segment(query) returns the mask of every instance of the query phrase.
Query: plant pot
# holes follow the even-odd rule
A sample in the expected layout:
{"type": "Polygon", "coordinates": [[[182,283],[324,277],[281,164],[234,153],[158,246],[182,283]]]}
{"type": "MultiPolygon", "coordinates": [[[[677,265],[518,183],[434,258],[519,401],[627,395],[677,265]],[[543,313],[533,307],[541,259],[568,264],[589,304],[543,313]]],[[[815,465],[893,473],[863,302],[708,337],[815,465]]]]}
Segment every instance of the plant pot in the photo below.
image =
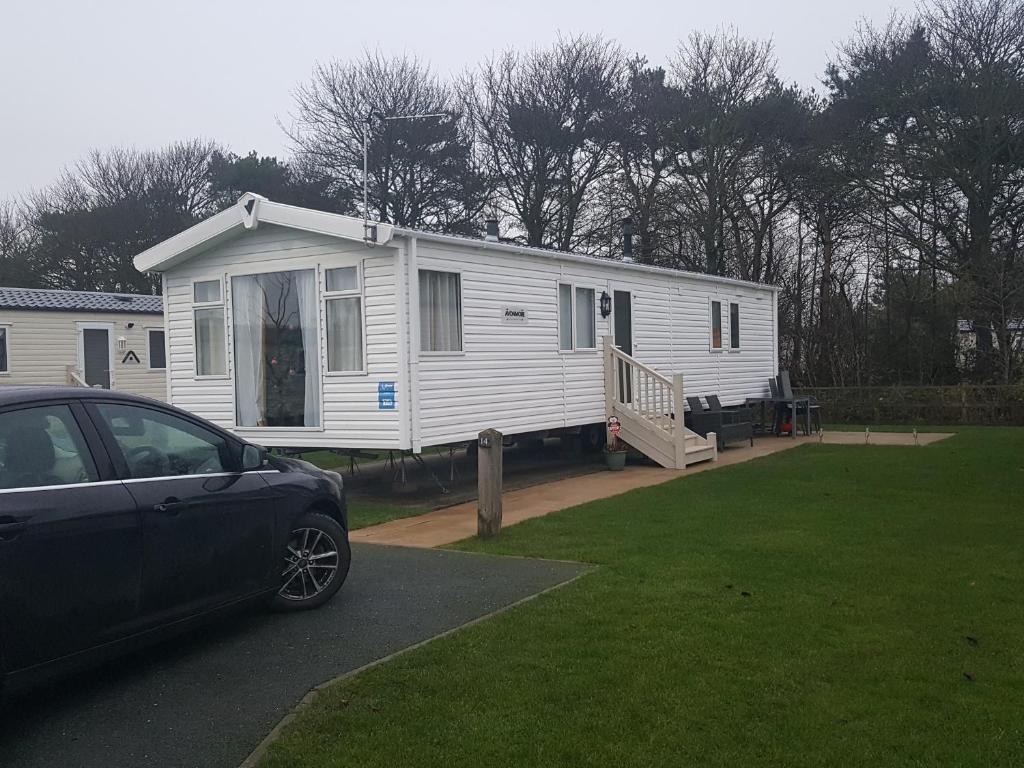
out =
{"type": "Polygon", "coordinates": [[[626,451],[622,450],[617,451],[607,451],[604,453],[607,468],[611,471],[621,471],[624,469],[626,461],[626,451]]]}

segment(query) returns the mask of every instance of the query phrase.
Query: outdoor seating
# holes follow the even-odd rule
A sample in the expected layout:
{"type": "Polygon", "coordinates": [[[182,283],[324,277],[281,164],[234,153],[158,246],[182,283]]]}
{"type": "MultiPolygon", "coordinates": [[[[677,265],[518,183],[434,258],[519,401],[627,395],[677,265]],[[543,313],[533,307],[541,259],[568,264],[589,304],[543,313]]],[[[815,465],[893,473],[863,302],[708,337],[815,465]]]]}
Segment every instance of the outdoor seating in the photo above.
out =
{"type": "Polygon", "coordinates": [[[739,442],[748,442],[753,447],[753,424],[744,410],[725,410],[716,395],[706,397],[711,408],[705,409],[699,397],[686,397],[690,410],[688,415],[689,425],[692,430],[704,438],[710,433],[715,433],[718,450],[723,450],[729,444],[739,442]]]}
{"type": "Polygon", "coordinates": [[[789,371],[781,371],[774,386],[771,387],[773,394],[778,393],[778,398],[776,404],[776,433],[781,434],[781,426],[788,415],[790,426],[790,436],[795,438],[801,417],[803,418],[805,434],[811,434],[813,426],[820,433],[821,427],[820,407],[814,399],[809,397],[797,397],[793,392],[789,371]]]}

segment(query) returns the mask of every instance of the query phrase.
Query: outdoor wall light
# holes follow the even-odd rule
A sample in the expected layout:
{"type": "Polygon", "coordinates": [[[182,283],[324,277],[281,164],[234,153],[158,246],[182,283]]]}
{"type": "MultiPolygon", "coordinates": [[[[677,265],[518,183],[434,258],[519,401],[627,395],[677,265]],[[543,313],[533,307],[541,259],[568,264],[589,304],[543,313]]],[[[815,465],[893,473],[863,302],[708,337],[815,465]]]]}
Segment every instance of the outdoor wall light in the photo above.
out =
{"type": "Polygon", "coordinates": [[[602,318],[606,318],[612,313],[612,300],[610,295],[606,292],[602,292],[600,299],[600,310],[602,318]]]}

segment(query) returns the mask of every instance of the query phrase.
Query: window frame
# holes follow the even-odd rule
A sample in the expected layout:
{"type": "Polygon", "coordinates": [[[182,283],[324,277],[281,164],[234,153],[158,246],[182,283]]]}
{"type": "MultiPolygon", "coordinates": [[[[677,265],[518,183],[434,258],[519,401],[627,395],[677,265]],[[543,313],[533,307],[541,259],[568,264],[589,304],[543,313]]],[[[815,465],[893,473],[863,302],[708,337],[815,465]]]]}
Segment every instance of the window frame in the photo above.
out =
{"type": "Polygon", "coordinates": [[[104,449],[109,457],[117,483],[131,483],[231,476],[243,474],[242,467],[242,451],[245,443],[235,436],[207,423],[202,423],[182,413],[141,403],[110,399],[103,399],[89,402],[84,404],[90,420],[94,425],[104,449]],[[232,466],[219,472],[192,474],[164,475],[138,478],[132,477],[124,452],[112,430],[97,406],[119,406],[144,410],[184,422],[197,429],[223,439],[231,461],[232,466]]]}
{"type": "Polygon", "coordinates": [[[165,327],[148,326],[144,328],[146,335],[147,361],[147,371],[158,373],[165,373],[167,370],[168,349],[167,344],[167,333],[165,327]],[[164,358],[164,366],[160,368],[152,366],[152,350],[153,348],[151,336],[152,332],[159,332],[163,334],[164,340],[163,350],[164,358]]]}
{"type": "Polygon", "coordinates": [[[322,323],[323,327],[322,376],[331,378],[340,377],[367,376],[368,372],[367,355],[367,333],[364,269],[363,261],[352,265],[321,266],[322,276],[320,280],[322,323]],[[331,371],[329,362],[330,352],[330,327],[328,307],[330,301],[353,299],[359,300],[360,318],[361,360],[362,364],[361,369],[331,371]],[[344,269],[347,268],[356,268],[356,288],[338,291],[328,291],[328,272],[333,269],[344,269]]]}
{"type": "Polygon", "coordinates": [[[228,311],[226,297],[226,280],[222,274],[215,277],[193,277],[190,282],[190,297],[192,321],[193,359],[193,380],[230,380],[231,376],[230,349],[230,344],[228,324],[228,311]],[[211,309],[220,309],[223,329],[224,349],[224,373],[200,374],[199,369],[199,356],[197,311],[211,309]],[[218,282],[220,286],[220,300],[215,302],[195,302],[195,284],[207,282],[218,282]]]}
{"type": "Polygon", "coordinates": [[[417,306],[417,334],[419,338],[415,341],[419,356],[430,358],[458,357],[466,355],[465,322],[465,299],[464,276],[462,270],[446,269],[440,269],[418,266],[415,285],[417,306]],[[421,272],[431,272],[457,275],[459,289],[458,293],[459,301],[458,313],[460,341],[460,350],[422,350],[422,328],[424,307],[419,299],[420,283],[420,276],[421,272]]]}
{"type": "Polygon", "coordinates": [[[599,296],[597,288],[586,284],[558,279],[556,283],[556,345],[558,353],[564,355],[580,353],[598,352],[600,338],[597,319],[599,296]],[[577,290],[590,291],[593,296],[593,314],[594,346],[579,347],[578,330],[578,324],[579,318],[577,296],[577,290]],[[564,350],[561,345],[562,334],[561,289],[564,285],[570,288],[570,311],[571,339],[572,347],[564,350]]]}
{"type": "Polygon", "coordinates": [[[737,299],[726,302],[729,308],[729,320],[728,324],[729,330],[729,342],[728,351],[731,353],[737,353],[742,351],[742,340],[740,334],[742,326],[740,301],[737,299]],[[732,308],[736,307],[736,345],[733,347],[733,317],[732,308]]]}
{"type": "Polygon", "coordinates": [[[721,298],[714,296],[710,296],[708,302],[708,337],[709,351],[712,353],[721,353],[725,351],[724,340],[725,327],[722,317],[722,302],[721,298]],[[719,346],[716,347],[714,343],[714,305],[718,303],[719,323],[719,346]]]}
{"type": "Polygon", "coordinates": [[[5,362],[5,367],[0,370],[0,376],[10,376],[11,374],[11,325],[0,323],[0,329],[3,333],[5,354],[4,356],[5,362]]]}
{"type": "MultiPolygon", "coordinates": [[[[80,403],[63,399],[13,404],[0,410],[0,416],[28,410],[47,408],[63,408],[67,410],[81,440],[81,445],[75,444],[84,458],[82,467],[87,470],[91,467],[95,479],[63,484],[39,486],[20,486],[9,488],[0,488],[0,494],[52,491],[58,491],[80,487],[119,483],[112,470],[106,448],[102,440],[98,440],[91,418],[83,411],[83,407],[80,403]]],[[[75,436],[69,435],[73,442],[75,436]]]]}

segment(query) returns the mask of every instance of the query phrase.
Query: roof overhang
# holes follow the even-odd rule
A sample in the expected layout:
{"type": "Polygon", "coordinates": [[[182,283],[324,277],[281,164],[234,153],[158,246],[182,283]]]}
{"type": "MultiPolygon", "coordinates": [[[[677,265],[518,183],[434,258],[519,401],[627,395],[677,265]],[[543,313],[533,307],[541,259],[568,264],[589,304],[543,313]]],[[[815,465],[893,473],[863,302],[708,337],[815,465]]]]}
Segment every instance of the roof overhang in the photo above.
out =
{"type": "Polygon", "coordinates": [[[369,222],[370,232],[375,233],[375,239],[367,239],[368,229],[365,222],[361,219],[276,203],[254,193],[245,193],[235,205],[158,244],[134,257],[134,266],[142,272],[163,272],[247,231],[256,229],[261,223],[286,227],[376,245],[383,245],[390,241],[393,233],[393,225],[374,222],[369,222]]]}

